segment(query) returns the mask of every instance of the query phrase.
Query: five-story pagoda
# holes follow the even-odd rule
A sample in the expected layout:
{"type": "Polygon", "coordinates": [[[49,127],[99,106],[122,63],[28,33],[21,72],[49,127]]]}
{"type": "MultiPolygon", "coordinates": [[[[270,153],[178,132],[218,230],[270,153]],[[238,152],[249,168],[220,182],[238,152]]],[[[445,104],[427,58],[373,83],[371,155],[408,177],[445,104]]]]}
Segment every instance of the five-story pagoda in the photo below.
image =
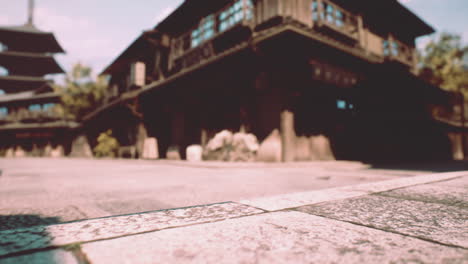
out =
{"type": "Polygon", "coordinates": [[[52,33],[42,31],[34,26],[33,21],[34,1],[29,0],[29,18],[26,24],[19,26],[0,26],[0,154],[8,156],[52,156],[62,155],[64,147],[66,148],[68,139],[67,132],[74,124],[66,120],[59,107],[60,97],[52,88],[52,81],[45,78],[46,75],[65,73],[61,67],[52,56],[57,53],[64,53],[64,51],[52,33]]]}

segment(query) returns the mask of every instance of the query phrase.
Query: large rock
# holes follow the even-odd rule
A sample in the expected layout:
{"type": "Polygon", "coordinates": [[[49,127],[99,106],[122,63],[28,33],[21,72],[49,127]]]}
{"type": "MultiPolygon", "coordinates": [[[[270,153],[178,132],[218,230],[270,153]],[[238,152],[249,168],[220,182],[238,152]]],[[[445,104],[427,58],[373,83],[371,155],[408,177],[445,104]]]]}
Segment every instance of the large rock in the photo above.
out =
{"type": "Polygon", "coordinates": [[[230,161],[255,161],[256,155],[259,148],[259,144],[257,138],[252,134],[241,133],[237,133],[233,135],[232,148],[229,157],[230,161]]]}
{"type": "Polygon", "coordinates": [[[206,147],[206,149],[210,151],[214,151],[219,149],[227,145],[232,145],[233,135],[230,131],[226,130],[223,130],[215,135],[215,137],[209,141],[206,147]]]}
{"type": "Polygon", "coordinates": [[[323,135],[318,135],[320,136],[314,136],[310,137],[310,141],[311,157],[312,160],[335,160],[335,157],[332,151],[330,141],[328,138],[323,135]]]}
{"type": "Polygon", "coordinates": [[[199,145],[190,145],[192,146],[188,146],[186,150],[186,157],[187,161],[195,161],[193,162],[201,161],[202,159],[203,148],[199,145]]]}
{"type": "Polygon", "coordinates": [[[7,149],[5,156],[7,158],[13,158],[15,155],[15,151],[13,147],[11,147],[7,149]]]}
{"type": "Polygon", "coordinates": [[[43,156],[46,157],[50,157],[51,155],[52,149],[53,151],[51,144],[49,143],[45,146],[43,156]]]}
{"type": "Polygon", "coordinates": [[[159,157],[158,146],[157,139],[155,138],[148,138],[144,139],[143,147],[143,151],[141,157],[141,158],[146,159],[158,159],[159,157]]]}
{"type": "Polygon", "coordinates": [[[260,145],[257,156],[257,160],[259,161],[268,162],[281,162],[282,158],[282,148],[281,137],[278,129],[274,129],[270,134],[260,145]]]}
{"type": "Polygon", "coordinates": [[[90,145],[89,144],[86,136],[85,135],[81,135],[79,136],[73,140],[72,145],[70,156],[75,157],[90,158],[94,157],[93,156],[90,145]]]}
{"type": "Polygon", "coordinates": [[[230,131],[224,130],[217,134],[216,134],[214,138],[209,141],[203,152],[203,158],[206,160],[231,161],[254,161],[259,147],[258,141],[256,137],[252,134],[242,133],[243,132],[232,134],[230,131]]]}
{"type": "Polygon", "coordinates": [[[210,140],[206,146],[203,152],[203,159],[208,160],[229,161],[229,153],[231,150],[232,145],[233,135],[230,131],[224,130],[215,135],[215,137],[210,140]]]}
{"type": "Polygon", "coordinates": [[[295,160],[298,161],[307,161],[311,160],[311,150],[310,141],[308,137],[302,136],[296,138],[295,149],[295,160]]]}
{"type": "Polygon", "coordinates": [[[55,158],[59,158],[64,157],[65,153],[64,155],[64,149],[62,145],[59,145],[53,149],[52,150],[50,153],[50,157],[55,158]]]}
{"type": "Polygon", "coordinates": [[[25,157],[26,155],[25,151],[23,150],[21,146],[18,146],[15,151],[14,153],[14,157],[18,158],[25,157]]]}
{"type": "Polygon", "coordinates": [[[177,146],[170,146],[167,151],[166,154],[166,158],[169,160],[181,160],[181,156],[179,151],[179,147],[177,146]]]}

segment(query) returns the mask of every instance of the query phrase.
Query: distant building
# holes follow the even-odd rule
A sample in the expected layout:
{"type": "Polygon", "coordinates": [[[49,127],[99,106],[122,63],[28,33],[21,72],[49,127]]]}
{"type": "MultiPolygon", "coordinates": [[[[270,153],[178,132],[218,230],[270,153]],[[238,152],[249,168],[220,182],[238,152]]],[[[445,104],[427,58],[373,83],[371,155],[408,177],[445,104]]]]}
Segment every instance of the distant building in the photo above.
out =
{"type": "Polygon", "coordinates": [[[45,78],[44,75],[55,74],[63,74],[63,70],[53,57],[54,53],[63,53],[64,51],[52,33],[39,30],[33,25],[32,12],[32,2],[29,20],[24,26],[0,26],[0,149],[4,155],[37,156],[51,155],[55,148],[55,155],[62,153],[69,140],[68,132],[75,124],[71,122],[67,122],[57,106],[60,102],[60,97],[52,88],[52,81],[45,78]]]}
{"type": "Polygon", "coordinates": [[[311,160],[322,159],[321,152],[327,147],[337,159],[376,161],[449,159],[452,155],[449,138],[440,125],[431,118],[430,106],[441,103],[446,99],[442,91],[423,82],[414,74],[417,61],[415,43],[417,37],[433,33],[434,29],[395,0],[279,0],[187,0],[153,29],[142,34],[102,72],[111,77],[106,104],[85,118],[85,127],[90,138],[94,138],[102,131],[111,128],[122,146],[138,146],[143,137],[157,137],[160,156],[165,157],[168,150],[179,151],[183,158],[186,147],[192,144],[204,144],[218,132],[225,129],[235,132],[241,130],[253,133],[261,142],[279,130],[280,151],[281,161],[311,160]]]}

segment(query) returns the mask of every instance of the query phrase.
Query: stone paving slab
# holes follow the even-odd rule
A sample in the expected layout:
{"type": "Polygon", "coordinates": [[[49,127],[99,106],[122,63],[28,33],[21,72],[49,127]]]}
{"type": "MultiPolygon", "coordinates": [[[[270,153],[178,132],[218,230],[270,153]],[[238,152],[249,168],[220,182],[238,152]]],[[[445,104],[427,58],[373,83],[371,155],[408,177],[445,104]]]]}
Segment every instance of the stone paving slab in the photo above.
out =
{"type": "Polygon", "coordinates": [[[409,200],[413,200],[434,203],[438,203],[452,206],[456,206],[464,208],[468,208],[468,190],[463,188],[448,186],[439,185],[433,184],[427,184],[425,185],[420,185],[412,187],[395,190],[387,192],[381,193],[379,195],[398,198],[409,200]]]}
{"type": "Polygon", "coordinates": [[[382,192],[401,188],[418,185],[443,181],[451,180],[463,177],[468,175],[468,171],[460,171],[456,172],[449,172],[443,173],[429,174],[411,177],[403,178],[399,178],[394,180],[390,180],[371,183],[355,185],[340,188],[344,190],[355,191],[362,191],[370,194],[378,192],[382,192]]]}
{"type": "Polygon", "coordinates": [[[451,187],[462,188],[468,191],[468,178],[467,176],[456,179],[453,179],[451,180],[434,183],[434,185],[447,186],[451,187]]]}
{"type": "Polygon", "coordinates": [[[468,248],[468,227],[467,222],[468,208],[463,208],[435,203],[431,203],[387,197],[376,195],[367,196],[317,205],[305,206],[298,209],[300,211],[337,220],[349,222],[397,233],[429,240],[448,245],[468,248]]]}
{"type": "Polygon", "coordinates": [[[269,211],[275,211],[298,207],[313,204],[357,197],[378,192],[382,192],[401,188],[411,186],[452,179],[468,175],[468,171],[463,171],[459,172],[454,172],[434,174],[424,175],[377,182],[343,187],[333,188],[315,191],[289,194],[273,196],[248,200],[241,200],[240,203],[263,209],[269,211]]]}
{"type": "Polygon", "coordinates": [[[435,244],[418,239],[343,222],[294,211],[284,211],[227,220],[220,222],[197,225],[159,231],[117,239],[87,243],[81,246],[90,263],[107,263],[111,258],[113,263],[262,263],[455,263],[466,263],[468,259],[468,250],[435,244]]]}
{"type": "Polygon", "coordinates": [[[232,218],[256,214],[264,212],[264,211],[240,204],[234,203],[222,203],[210,205],[159,211],[128,215],[105,218],[93,219],[76,222],[67,223],[47,226],[41,226],[11,230],[6,230],[0,231],[0,257],[3,256],[28,250],[40,249],[65,245],[78,242],[82,242],[113,238],[168,228],[207,222],[217,221],[232,218]]]}
{"type": "Polygon", "coordinates": [[[340,188],[333,188],[329,189],[289,194],[273,196],[248,200],[244,200],[240,201],[240,203],[260,208],[264,210],[271,211],[275,211],[307,205],[349,198],[365,195],[367,193],[360,191],[355,191],[343,190],[340,188]]]}
{"type": "Polygon", "coordinates": [[[46,251],[29,254],[18,256],[0,259],[0,264],[52,264],[56,263],[65,264],[79,264],[75,257],[72,253],[62,250],[49,250],[51,251],[46,251]]]}

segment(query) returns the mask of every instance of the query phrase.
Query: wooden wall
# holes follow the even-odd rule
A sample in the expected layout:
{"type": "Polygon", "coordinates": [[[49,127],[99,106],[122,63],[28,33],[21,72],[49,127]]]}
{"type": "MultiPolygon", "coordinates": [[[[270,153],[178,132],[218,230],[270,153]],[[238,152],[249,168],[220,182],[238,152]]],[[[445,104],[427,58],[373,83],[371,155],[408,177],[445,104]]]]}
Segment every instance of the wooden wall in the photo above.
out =
{"type": "Polygon", "coordinates": [[[279,16],[286,17],[291,17],[298,21],[302,22],[306,25],[311,26],[312,24],[311,9],[311,0],[259,0],[256,4],[255,13],[256,25],[259,25],[270,20],[271,19],[279,16]]]}
{"type": "Polygon", "coordinates": [[[361,40],[361,44],[365,49],[374,54],[379,56],[383,56],[383,38],[373,33],[367,29],[363,29],[363,35],[361,40]]]}

